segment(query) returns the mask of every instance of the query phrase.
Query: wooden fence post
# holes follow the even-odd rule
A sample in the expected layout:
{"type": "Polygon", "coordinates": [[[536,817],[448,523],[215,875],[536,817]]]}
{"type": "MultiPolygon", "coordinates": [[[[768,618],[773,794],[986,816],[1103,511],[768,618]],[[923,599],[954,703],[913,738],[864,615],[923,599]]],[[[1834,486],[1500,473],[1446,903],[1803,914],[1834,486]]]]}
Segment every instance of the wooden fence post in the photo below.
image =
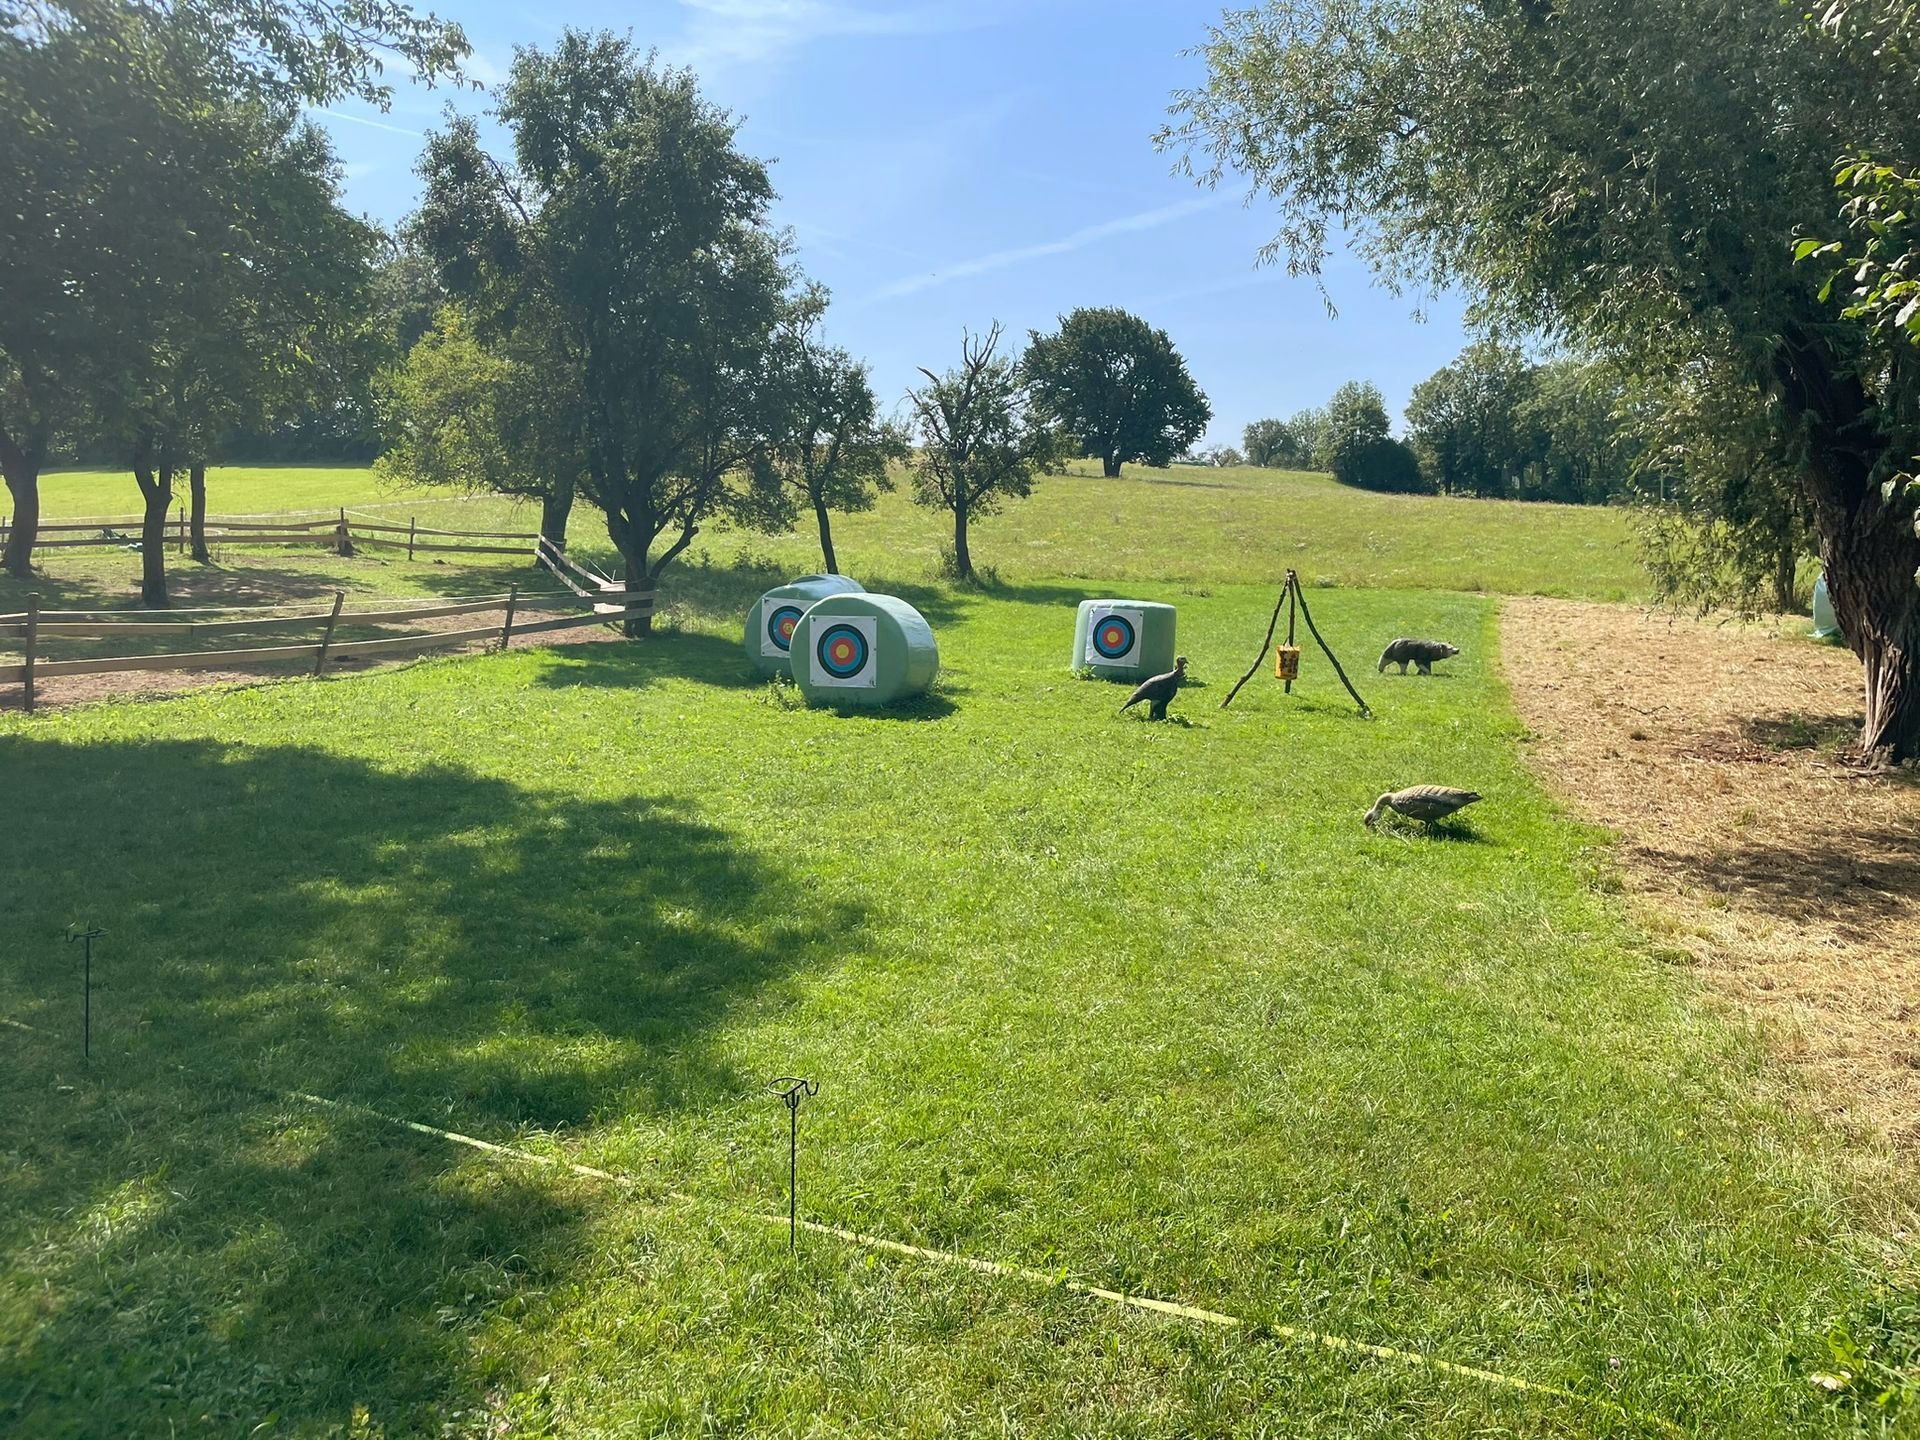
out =
{"type": "Polygon", "coordinates": [[[417,517],[409,516],[408,560],[413,561],[415,557],[414,549],[417,531],[417,517]]]}
{"type": "Polygon", "coordinates": [[[501,635],[500,648],[503,653],[509,646],[517,601],[517,583],[510,586],[510,591],[505,610],[505,618],[501,635]]]}
{"type": "Polygon", "coordinates": [[[344,507],[340,507],[336,531],[337,553],[342,556],[350,556],[352,552],[351,536],[344,507]]]}
{"type": "Polygon", "coordinates": [[[341,613],[344,601],[344,591],[336,591],[333,607],[326,624],[316,658],[313,673],[314,679],[321,676],[334,630],[341,613]]]}
{"type": "Polygon", "coordinates": [[[35,708],[35,684],[34,671],[37,634],[39,599],[38,594],[29,594],[28,599],[27,619],[25,632],[23,681],[24,691],[24,708],[30,714],[35,708]]]}
{"type": "Polygon", "coordinates": [[[187,522],[185,506],[177,509],[177,553],[185,555],[187,547],[187,522]]]}

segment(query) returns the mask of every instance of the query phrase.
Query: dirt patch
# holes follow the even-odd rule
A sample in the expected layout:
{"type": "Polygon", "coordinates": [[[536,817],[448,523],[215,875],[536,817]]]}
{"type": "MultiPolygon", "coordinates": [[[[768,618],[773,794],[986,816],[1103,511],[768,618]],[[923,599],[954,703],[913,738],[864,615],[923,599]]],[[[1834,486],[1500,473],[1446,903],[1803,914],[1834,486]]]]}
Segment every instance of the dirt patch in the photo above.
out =
{"type": "MultiPolygon", "coordinates": [[[[217,687],[260,684],[310,675],[311,659],[241,665],[223,669],[183,671],[133,671],[63,676],[42,676],[36,680],[36,709],[56,708],[127,696],[160,696],[217,687]]],[[[511,648],[619,640],[613,628],[585,619],[579,626],[511,638],[511,648]]],[[[480,612],[465,615],[432,617],[400,627],[380,627],[378,633],[398,635],[433,630],[469,629],[504,620],[503,612],[480,612]]],[[[417,662],[419,656],[348,658],[328,662],[328,677],[348,676],[417,662]]],[[[21,709],[24,693],[17,683],[0,684],[0,711],[21,709]]],[[[233,640],[233,646],[310,642],[318,637],[307,635],[233,640]]],[[[491,647],[488,641],[480,640],[429,652],[433,655],[479,653],[491,647]]],[[[94,645],[100,655],[116,653],[107,640],[94,645]]],[[[213,648],[182,641],[181,649],[213,648]]],[[[356,638],[373,638],[357,631],[356,638]]]]}
{"type": "Polygon", "coordinates": [[[1503,614],[1503,658],[1517,709],[1537,737],[1536,764],[1548,782],[1591,818],[1620,832],[1626,883],[1646,904],[1648,922],[1694,959],[1710,985],[1765,1021],[1785,1056],[1811,1073],[1824,1106],[1847,1127],[1920,1153],[1920,780],[1909,771],[1865,777],[1840,758],[1860,723],[1860,671],[1849,652],[1763,627],[1696,622],[1624,607],[1530,598],[1510,600],[1503,614]]]}

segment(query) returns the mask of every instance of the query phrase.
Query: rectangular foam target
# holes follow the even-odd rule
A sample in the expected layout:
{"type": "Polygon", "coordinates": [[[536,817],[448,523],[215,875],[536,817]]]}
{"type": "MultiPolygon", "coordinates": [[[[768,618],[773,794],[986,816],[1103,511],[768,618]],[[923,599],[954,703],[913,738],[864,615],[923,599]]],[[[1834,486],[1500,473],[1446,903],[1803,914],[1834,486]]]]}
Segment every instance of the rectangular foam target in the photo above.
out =
{"type": "Polygon", "coordinates": [[[761,601],[759,630],[761,655],[772,658],[788,657],[792,632],[800,617],[811,602],[797,597],[776,597],[768,596],[761,601]]]}
{"type": "Polygon", "coordinates": [[[875,617],[855,615],[816,616],[810,624],[808,665],[811,682],[816,686],[846,688],[875,688],[878,678],[878,666],[875,653],[877,625],[875,617]]]}
{"type": "Polygon", "coordinates": [[[1143,613],[1135,608],[1096,609],[1089,617],[1084,663],[1091,665],[1126,665],[1135,663],[1141,649],[1143,629],[1143,613]]]}

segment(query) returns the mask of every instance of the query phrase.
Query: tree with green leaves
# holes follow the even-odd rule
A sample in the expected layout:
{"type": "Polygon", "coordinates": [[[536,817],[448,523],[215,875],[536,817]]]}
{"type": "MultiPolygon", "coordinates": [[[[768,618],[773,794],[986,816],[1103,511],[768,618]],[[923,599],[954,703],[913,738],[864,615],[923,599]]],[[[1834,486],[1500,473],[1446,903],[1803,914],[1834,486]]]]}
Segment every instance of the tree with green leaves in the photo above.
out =
{"type": "MultiPolygon", "coordinates": [[[[459,119],[431,137],[420,168],[428,186],[411,234],[438,265],[441,283],[466,309],[482,344],[511,343],[526,361],[566,372],[580,405],[580,493],[601,511],[631,592],[650,592],[711,517],[766,508],[751,486],[771,475],[765,463],[783,396],[772,359],[776,334],[820,304],[816,293],[798,289],[781,237],[767,220],[773,192],[765,165],[739,150],[734,119],[702,98],[692,72],[661,67],[619,37],[567,31],[550,51],[519,51],[497,113],[514,138],[511,166],[485,153],[473,123],[459,119]]],[[[650,620],[629,621],[629,634],[649,633],[650,620]]]]}
{"type": "Polygon", "coordinates": [[[1534,368],[1520,352],[1493,341],[1470,345],[1456,359],[1413,388],[1406,413],[1408,439],[1430,484],[1441,493],[1510,498],[1520,495],[1523,476],[1538,448],[1525,423],[1534,392],[1534,368]]]}
{"type": "Polygon", "coordinates": [[[516,353],[513,335],[483,345],[461,306],[448,304],[397,365],[386,370],[375,383],[375,402],[386,448],[375,468],[379,475],[400,484],[454,488],[469,494],[501,494],[539,499],[542,509],[540,533],[558,549],[565,549],[570,508],[585,468],[581,437],[583,408],[573,369],[549,366],[537,345],[529,354],[516,353]]]}
{"type": "Polygon", "coordinates": [[[1380,390],[1370,382],[1350,381],[1339,386],[1325,408],[1316,459],[1342,484],[1378,491],[1413,493],[1426,489],[1411,449],[1390,434],[1390,422],[1380,390]]]}
{"type": "Polygon", "coordinates": [[[1076,309],[1061,318],[1059,331],[1048,335],[1033,331],[1020,367],[1034,401],[1078,442],[1082,454],[1101,458],[1104,476],[1117,477],[1126,461],[1164,467],[1203,433],[1213,413],[1166,332],[1123,310],[1103,307],[1076,309]]]}
{"type": "MultiPolygon", "coordinates": [[[[1915,452],[1911,421],[1918,366],[1889,364],[1867,328],[1822,299],[1823,277],[1795,261],[1796,239],[1828,236],[1835,212],[1831,167],[1839,153],[1920,155],[1920,110],[1888,100],[1911,90],[1912,68],[1897,45],[1857,44],[1804,20],[1797,7],[1748,7],[1732,22],[1719,0],[1625,0],[1613,5],[1469,4],[1462,0],[1277,0],[1227,16],[1206,40],[1207,81],[1177,98],[1183,117],[1160,137],[1206,180],[1244,173],[1281,216],[1271,250],[1300,272],[1318,273],[1337,225],[1391,286],[1468,289],[1477,321],[1597,351],[1657,381],[1700,364],[1729,366],[1765,402],[1768,421],[1802,458],[1794,476],[1812,514],[1836,613],[1865,670],[1864,751],[1920,755],[1920,538],[1897,481],[1915,452]]],[[[1899,4],[1901,34],[1910,33],[1911,5],[1899,4]]]]}
{"type": "Polygon", "coordinates": [[[948,511],[955,527],[950,569],[958,580],[978,583],[968,544],[971,520],[997,511],[1005,500],[1029,496],[1035,475],[1059,469],[1071,442],[1031,400],[1013,363],[996,353],[1003,329],[996,322],[984,336],[964,336],[961,365],[940,375],[922,368],[927,384],[909,393],[921,445],[914,467],[916,502],[948,511]]]}
{"type": "MultiPolygon", "coordinates": [[[[786,326],[775,347],[774,370],[781,392],[780,411],[766,461],[792,511],[804,507],[815,519],[825,573],[839,574],[831,527],[831,512],[858,513],[872,509],[879,493],[894,489],[889,467],[906,462],[912,452],[905,429],[880,416],[867,369],[843,349],[823,345],[809,323],[786,326]]],[[[792,514],[777,517],[777,523],[791,524],[792,514]]]]}
{"type": "Polygon", "coordinates": [[[1300,468],[1312,463],[1311,449],[1285,420],[1263,419],[1244,426],[1242,449],[1248,464],[1261,468],[1300,468]]]}

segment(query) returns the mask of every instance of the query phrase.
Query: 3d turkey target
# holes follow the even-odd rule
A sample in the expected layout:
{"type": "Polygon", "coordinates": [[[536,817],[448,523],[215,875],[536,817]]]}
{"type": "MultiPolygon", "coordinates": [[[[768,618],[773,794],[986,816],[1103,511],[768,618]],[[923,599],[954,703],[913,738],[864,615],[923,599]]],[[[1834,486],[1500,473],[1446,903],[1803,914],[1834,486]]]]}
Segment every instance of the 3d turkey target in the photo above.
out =
{"type": "Polygon", "coordinates": [[[790,653],[792,634],[807,605],[794,600],[782,599],[766,599],[762,606],[761,654],[768,657],[785,657],[790,653]]]}
{"type": "Polygon", "coordinates": [[[1084,662],[1089,665],[1133,666],[1137,664],[1142,641],[1143,619],[1141,611],[1133,609],[1096,610],[1089,618],[1084,662]]]}
{"type": "Polygon", "coordinates": [[[876,622],[873,616],[837,615],[823,616],[809,629],[809,678],[814,685],[831,688],[870,689],[877,685],[876,644],[876,622]]]}

